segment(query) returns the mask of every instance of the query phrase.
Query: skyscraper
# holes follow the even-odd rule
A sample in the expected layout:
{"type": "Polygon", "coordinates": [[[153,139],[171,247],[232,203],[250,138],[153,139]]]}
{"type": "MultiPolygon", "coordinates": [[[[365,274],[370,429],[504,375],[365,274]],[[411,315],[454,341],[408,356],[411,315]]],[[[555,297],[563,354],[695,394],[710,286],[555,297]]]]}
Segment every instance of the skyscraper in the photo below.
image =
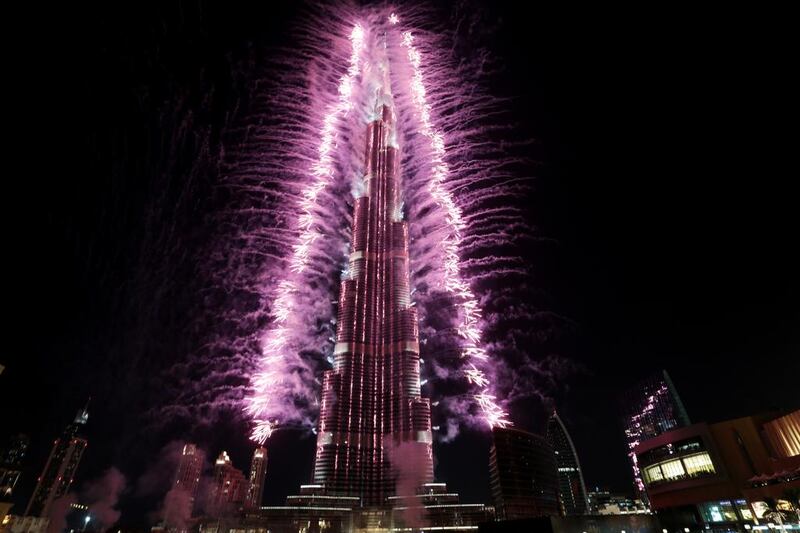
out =
{"type": "Polygon", "coordinates": [[[203,466],[204,458],[203,452],[197,448],[196,444],[188,443],[183,446],[174,484],[175,488],[184,492],[189,496],[192,507],[194,506],[203,466]]]}
{"type": "Polygon", "coordinates": [[[367,127],[362,195],[355,200],[348,273],[341,283],[333,369],[326,372],[323,379],[321,412],[313,480],[329,494],[361,497],[364,505],[382,505],[394,493],[397,470],[413,464],[420,484],[433,481],[432,442],[429,400],[421,397],[417,313],[409,297],[408,230],[402,214],[401,181],[398,173],[399,153],[393,142],[394,130],[393,108],[387,103],[378,103],[376,117],[367,127]],[[403,457],[392,466],[393,454],[403,457]]]}
{"type": "Polygon", "coordinates": [[[587,494],[578,456],[571,438],[558,414],[555,410],[547,423],[546,439],[554,451],[558,474],[560,503],[564,516],[587,514],[588,509],[587,494]]]}
{"type": "Polygon", "coordinates": [[[245,503],[247,507],[255,508],[260,506],[263,499],[264,483],[266,474],[267,460],[267,450],[263,447],[257,447],[254,452],[251,464],[247,494],[245,503]]]}
{"type": "Polygon", "coordinates": [[[634,449],[643,441],[657,436],[678,427],[688,426],[690,422],[687,413],[669,376],[665,370],[646,378],[624,393],[621,398],[625,439],[634,477],[635,488],[639,497],[645,502],[647,497],[637,458],[634,449]]]}
{"type": "Polygon", "coordinates": [[[211,488],[209,507],[212,514],[216,515],[229,514],[235,511],[244,503],[247,490],[247,481],[243,473],[234,467],[227,453],[223,450],[215,463],[213,484],[211,488]]]}
{"type": "Polygon", "coordinates": [[[54,444],[26,511],[26,516],[36,516],[45,517],[49,515],[50,507],[54,500],[66,494],[73,482],[75,473],[87,444],[87,439],[77,435],[80,428],[88,422],[88,403],[83,409],[79,410],[73,422],[68,425],[60,437],[55,440],[54,444]]]}
{"type": "Polygon", "coordinates": [[[543,437],[514,428],[493,428],[493,444],[490,451],[490,487],[498,518],[505,520],[542,516],[559,516],[558,493],[558,479],[554,451],[543,437]]]}

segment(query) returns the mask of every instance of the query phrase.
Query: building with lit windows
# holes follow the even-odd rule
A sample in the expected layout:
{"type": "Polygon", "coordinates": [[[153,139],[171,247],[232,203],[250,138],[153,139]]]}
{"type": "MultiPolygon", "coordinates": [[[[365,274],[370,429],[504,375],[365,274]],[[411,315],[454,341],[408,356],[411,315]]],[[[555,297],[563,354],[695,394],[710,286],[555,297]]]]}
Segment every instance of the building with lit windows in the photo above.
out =
{"type": "Polygon", "coordinates": [[[195,444],[187,443],[182,450],[174,483],[174,489],[184,492],[189,498],[191,508],[189,510],[191,514],[196,502],[197,495],[204,462],[204,454],[195,444]]]}
{"type": "Polygon", "coordinates": [[[263,447],[256,447],[252,458],[245,503],[249,507],[254,508],[260,506],[263,499],[264,483],[266,474],[267,462],[267,450],[263,447]]]}
{"type": "Polygon", "coordinates": [[[237,511],[244,503],[247,492],[247,480],[242,471],[234,467],[226,451],[222,451],[214,465],[213,478],[208,508],[212,516],[229,515],[237,511]]]}
{"type": "Polygon", "coordinates": [[[88,402],[87,406],[79,410],[73,422],[69,424],[62,434],[55,442],[41,475],[38,480],[35,490],[26,510],[26,516],[48,517],[53,501],[67,493],[73,482],[75,474],[88,441],[77,433],[88,422],[88,402]]]}
{"type": "Polygon", "coordinates": [[[567,516],[587,514],[588,509],[586,489],[578,455],[571,438],[559,415],[554,411],[547,423],[546,438],[554,452],[558,474],[559,494],[559,501],[563,516],[567,516]]]}
{"type": "Polygon", "coordinates": [[[558,489],[558,477],[555,456],[551,447],[545,438],[528,432],[511,428],[493,428],[493,442],[490,452],[490,487],[498,519],[505,520],[542,516],[555,516],[560,515],[558,489]]]}
{"type": "Polygon", "coordinates": [[[588,503],[591,515],[618,515],[639,514],[648,513],[649,511],[641,501],[632,499],[629,495],[620,493],[612,492],[607,488],[595,487],[587,492],[588,503]]]}
{"type": "Polygon", "coordinates": [[[46,517],[30,516],[25,516],[7,515],[2,526],[0,526],[0,531],[11,533],[47,533],[50,523],[50,519],[46,517]]]}
{"type": "Polygon", "coordinates": [[[394,141],[395,119],[393,107],[385,104],[390,97],[379,98],[375,111],[375,119],[367,125],[362,192],[354,201],[348,275],[341,280],[333,369],[326,371],[323,378],[320,417],[313,480],[328,495],[360,497],[366,506],[384,505],[395,492],[397,467],[393,471],[390,454],[402,448],[405,461],[412,461],[408,454],[415,454],[414,465],[424,465],[420,483],[433,482],[432,433],[429,399],[421,397],[419,346],[417,312],[410,299],[409,277],[408,226],[402,218],[402,194],[399,151],[394,141]]]}
{"type": "Polygon", "coordinates": [[[689,418],[673,383],[666,371],[661,371],[641,381],[634,387],[625,392],[621,397],[622,420],[625,440],[634,480],[634,488],[638,497],[646,502],[647,496],[635,450],[643,441],[654,438],[661,434],[690,424],[689,418]]]}
{"type": "Polygon", "coordinates": [[[769,424],[776,416],[763,415],[745,417],[712,424],[700,423],[667,432],[639,444],[634,450],[638,458],[642,476],[652,507],[665,525],[695,524],[706,529],[719,529],[742,528],[746,524],[753,526],[763,517],[762,502],[771,498],[779,500],[787,490],[800,487],[800,455],[785,457],[772,448],[769,437],[769,424]]]}

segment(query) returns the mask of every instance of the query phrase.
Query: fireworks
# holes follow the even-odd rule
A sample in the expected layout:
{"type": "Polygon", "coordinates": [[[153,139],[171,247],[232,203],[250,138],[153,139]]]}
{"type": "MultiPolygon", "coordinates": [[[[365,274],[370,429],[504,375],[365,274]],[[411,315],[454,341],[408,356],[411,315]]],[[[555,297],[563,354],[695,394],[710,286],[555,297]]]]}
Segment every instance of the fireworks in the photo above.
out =
{"type": "Polygon", "coordinates": [[[293,48],[276,53],[250,89],[247,106],[225,134],[217,188],[225,202],[213,216],[220,233],[202,265],[217,309],[206,343],[186,364],[176,365],[171,374],[202,376],[167,408],[167,413],[214,413],[239,409],[253,425],[252,438],[263,443],[277,426],[294,425],[315,429],[319,412],[321,372],[332,364],[340,279],[350,277],[348,252],[354,198],[361,196],[365,125],[374,119],[376,98],[390,98],[397,118],[394,142],[400,149],[403,198],[393,218],[408,221],[412,305],[418,309],[423,383],[436,408],[433,414],[451,437],[454,428],[466,424],[484,428],[509,424],[507,406],[518,386],[510,383],[502,352],[516,349],[500,316],[531,315],[522,303],[510,304],[509,284],[529,274],[514,248],[515,241],[533,233],[521,214],[519,198],[526,194],[526,180],[509,169],[518,161],[500,148],[497,102],[481,89],[473,63],[453,56],[445,35],[430,30],[428,13],[337,6],[304,18],[294,32],[293,48]],[[485,328],[502,331],[486,338],[485,328]]]}

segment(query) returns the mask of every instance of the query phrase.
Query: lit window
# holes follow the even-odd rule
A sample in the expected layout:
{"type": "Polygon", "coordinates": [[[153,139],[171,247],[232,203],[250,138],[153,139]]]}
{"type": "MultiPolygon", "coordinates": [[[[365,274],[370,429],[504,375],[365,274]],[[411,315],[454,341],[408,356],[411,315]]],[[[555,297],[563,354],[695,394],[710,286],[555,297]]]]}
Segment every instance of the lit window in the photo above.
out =
{"type": "Polygon", "coordinates": [[[685,475],[685,470],[680,459],[664,462],[660,466],[665,478],[669,479],[673,479],[678,478],[685,475]]]}
{"type": "Polygon", "coordinates": [[[650,467],[645,470],[645,479],[648,484],[658,481],[663,480],[663,475],[659,466],[655,464],[655,466],[650,467]]]}
{"type": "Polygon", "coordinates": [[[707,452],[694,455],[685,457],[684,456],[683,461],[687,475],[693,475],[705,473],[715,473],[715,468],[707,452]]]}
{"type": "Polygon", "coordinates": [[[753,514],[749,506],[745,500],[741,499],[735,501],[735,503],[741,516],[743,520],[753,520],[754,518],[753,514]]]}
{"type": "Polygon", "coordinates": [[[706,522],[734,522],[738,520],[734,507],[730,501],[722,500],[724,501],[717,501],[704,503],[699,505],[700,510],[703,517],[706,522]]]}

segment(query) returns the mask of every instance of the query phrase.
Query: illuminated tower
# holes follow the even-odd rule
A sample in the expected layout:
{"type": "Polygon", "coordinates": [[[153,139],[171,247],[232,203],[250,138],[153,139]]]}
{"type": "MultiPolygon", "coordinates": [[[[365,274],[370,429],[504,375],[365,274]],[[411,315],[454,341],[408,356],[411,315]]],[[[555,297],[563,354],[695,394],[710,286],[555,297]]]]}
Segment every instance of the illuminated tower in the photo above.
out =
{"type": "Polygon", "coordinates": [[[189,496],[192,508],[196,498],[204,461],[204,456],[202,451],[198,449],[195,444],[187,443],[183,448],[174,484],[175,488],[183,491],[189,496]]]}
{"type": "Polygon", "coordinates": [[[254,508],[261,506],[263,498],[264,484],[266,474],[267,460],[267,450],[263,447],[257,447],[254,452],[249,476],[249,480],[245,504],[247,507],[254,508]]]}
{"type": "Polygon", "coordinates": [[[242,472],[234,467],[227,453],[223,450],[214,465],[214,477],[210,497],[209,507],[213,515],[226,515],[235,512],[245,500],[247,482],[242,472]]]}
{"type": "Polygon", "coordinates": [[[79,410],[73,422],[69,424],[61,436],[55,442],[26,511],[26,516],[36,516],[45,517],[49,516],[50,507],[53,501],[67,493],[73,481],[75,473],[87,444],[87,439],[76,435],[81,427],[86,424],[88,420],[88,402],[87,406],[79,410]]]}
{"type": "Polygon", "coordinates": [[[388,104],[378,104],[376,118],[367,126],[362,195],[355,199],[348,269],[341,282],[333,369],[326,372],[323,379],[321,412],[313,481],[330,494],[361,497],[364,505],[382,505],[395,491],[396,478],[405,465],[414,464],[420,483],[433,481],[429,400],[420,396],[420,369],[417,313],[410,300],[409,283],[408,228],[403,218],[398,149],[393,141],[394,129],[393,108],[388,104]],[[394,453],[404,456],[393,469],[390,462],[394,453]]]}
{"type": "Polygon", "coordinates": [[[560,503],[564,516],[587,514],[587,494],[578,456],[571,438],[558,414],[554,411],[548,422],[546,436],[547,440],[554,452],[558,472],[559,494],[560,503]]]}
{"type": "Polygon", "coordinates": [[[646,378],[622,395],[623,424],[625,437],[634,477],[635,488],[642,501],[647,502],[647,496],[638,463],[638,459],[633,450],[643,441],[657,436],[672,429],[690,425],[690,420],[674,386],[666,370],[646,378]]]}

